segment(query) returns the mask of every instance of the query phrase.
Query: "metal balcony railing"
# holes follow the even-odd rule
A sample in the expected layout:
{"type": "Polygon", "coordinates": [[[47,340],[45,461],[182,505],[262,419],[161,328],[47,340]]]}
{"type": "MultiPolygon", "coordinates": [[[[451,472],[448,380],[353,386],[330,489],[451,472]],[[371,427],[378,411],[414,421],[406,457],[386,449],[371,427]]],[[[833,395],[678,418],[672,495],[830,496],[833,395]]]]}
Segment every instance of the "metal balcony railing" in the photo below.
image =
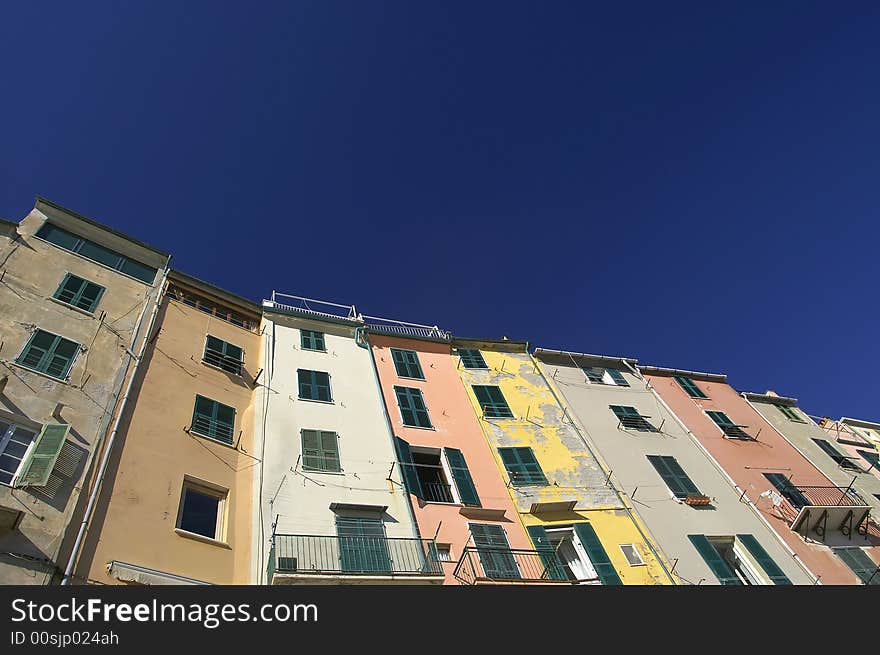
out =
{"type": "Polygon", "coordinates": [[[828,530],[838,531],[851,538],[854,532],[865,535],[876,533],[877,527],[870,517],[871,506],[860,495],[850,488],[834,486],[800,486],[789,483],[784,489],[779,489],[783,499],[777,506],[779,512],[793,530],[806,537],[811,531],[823,538],[828,530]]]}
{"type": "Polygon", "coordinates": [[[445,483],[430,481],[421,481],[421,486],[425,496],[425,500],[430,502],[453,503],[454,499],[451,492],[451,486],[445,483]]]}
{"type": "Polygon", "coordinates": [[[279,293],[273,291],[271,299],[263,301],[262,306],[283,311],[320,318],[339,318],[356,321],[361,319],[354,305],[348,305],[279,293]]]}
{"type": "Polygon", "coordinates": [[[203,358],[204,362],[221,369],[232,374],[240,376],[242,371],[242,363],[240,359],[234,358],[212,349],[206,349],[203,358]]]}
{"type": "Polygon", "coordinates": [[[426,577],[443,575],[435,542],[431,539],[368,537],[350,537],[276,534],[270,550],[268,583],[272,585],[273,577],[280,575],[329,575],[426,577]]]}
{"type": "Polygon", "coordinates": [[[381,333],[393,336],[414,337],[420,337],[448,341],[451,337],[451,332],[440,329],[437,325],[431,326],[418,324],[372,316],[365,315],[362,317],[365,321],[367,326],[372,332],[381,333]]]}
{"type": "Polygon", "coordinates": [[[746,440],[756,440],[756,438],[746,432],[743,428],[747,428],[750,426],[731,424],[719,425],[726,437],[733,439],[746,440]]]}
{"type": "Polygon", "coordinates": [[[576,584],[599,581],[598,577],[585,579],[574,579],[562,564],[555,552],[551,549],[544,551],[517,549],[498,547],[466,547],[454,571],[454,577],[462,583],[470,585],[485,583],[564,584],[576,584]]]}
{"type": "Polygon", "coordinates": [[[512,411],[506,403],[486,403],[481,405],[483,412],[483,418],[514,418],[512,411]]]}
{"type": "Polygon", "coordinates": [[[192,432],[228,443],[232,444],[234,435],[234,427],[204,414],[196,413],[193,418],[193,422],[190,428],[192,432]]]}

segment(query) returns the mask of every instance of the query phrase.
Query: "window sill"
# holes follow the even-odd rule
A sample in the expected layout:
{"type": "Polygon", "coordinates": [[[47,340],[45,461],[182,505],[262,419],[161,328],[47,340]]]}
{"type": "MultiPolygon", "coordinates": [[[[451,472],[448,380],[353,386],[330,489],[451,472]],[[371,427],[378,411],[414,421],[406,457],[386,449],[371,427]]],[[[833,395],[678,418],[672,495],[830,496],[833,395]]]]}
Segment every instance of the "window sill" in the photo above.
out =
{"type": "Polygon", "coordinates": [[[94,312],[90,312],[71,304],[65,302],[53,297],[50,297],[49,300],[59,305],[76,312],[82,314],[91,318],[96,318],[94,312]]]}
{"type": "Polygon", "coordinates": [[[297,397],[298,401],[308,402],[329,405],[333,405],[336,403],[332,400],[328,401],[317,399],[312,399],[297,397]]]}
{"type": "Polygon", "coordinates": [[[200,433],[196,431],[191,427],[189,428],[188,434],[211,441],[212,442],[230,448],[235,449],[234,442],[226,442],[211,436],[200,433]]]}
{"type": "Polygon", "coordinates": [[[303,468],[300,470],[304,473],[328,475],[343,476],[347,475],[345,471],[333,471],[313,470],[303,468]]]}
{"type": "Polygon", "coordinates": [[[436,431],[436,428],[432,426],[427,427],[423,426],[418,426],[402,423],[402,426],[406,428],[423,430],[436,431]]]}
{"type": "Polygon", "coordinates": [[[425,500],[423,505],[439,505],[453,507],[459,507],[457,508],[465,507],[465,505],[461,503],[452,502],[434,501],[429,501],[425,500]]]}
{"type": "Polygon", "coordinates": [[[425,382],[427,378],[421,377],[415,377],[405,376],[398,374],[398,378],[406,380],[409,380],[425,382]]]}
{"type": "Polygon", "coordinates": [[[315,349],[309,348],[301,347],[298,349],[304,352],[310,352],[325,353],[325,354],[329,351],[325,348],[326,349],[315,349]]]}
{"type": "Polygon", "coordinates": [[[233,548],[226,542],[187,531],[176,527],[174,530],[177,535],[184,538],[190,539],[211,545],[230,550],[233,548]]]}
{"type": "Polygon", "coordinates": [[[6,364],[37,375],[58,383],[64,384],[75,388],[73,384],[70,381],[70,377],[64,378],[64,379],[55,377],[50,375],[22,365],[15,361],[5,361],[6,364]]]}

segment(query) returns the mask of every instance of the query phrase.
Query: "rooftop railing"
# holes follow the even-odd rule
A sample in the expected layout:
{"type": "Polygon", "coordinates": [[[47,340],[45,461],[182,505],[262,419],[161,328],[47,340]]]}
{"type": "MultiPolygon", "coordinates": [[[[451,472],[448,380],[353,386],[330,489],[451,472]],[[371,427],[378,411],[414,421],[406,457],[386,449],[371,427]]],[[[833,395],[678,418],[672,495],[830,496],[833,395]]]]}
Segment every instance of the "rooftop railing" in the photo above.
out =
{"type": "Polygon", "coordinates": [[[365,321],[367,326],[371,331],[392,336],[403,336],[427,338],[448,341],[451,337],[451,333],[436,326],[431,326],[365,315],[362,317],[365,321]]]}
{"type": "Polygon", "coordinates": [[[279,310],[297,313],[308,316],[314,316],[318,318],[326,318],[354,320],[360,320],[354,305],[348,305],[287,294],[279,293],[273,290],[271,300],[263,300],[263,306],[279,310]]]}

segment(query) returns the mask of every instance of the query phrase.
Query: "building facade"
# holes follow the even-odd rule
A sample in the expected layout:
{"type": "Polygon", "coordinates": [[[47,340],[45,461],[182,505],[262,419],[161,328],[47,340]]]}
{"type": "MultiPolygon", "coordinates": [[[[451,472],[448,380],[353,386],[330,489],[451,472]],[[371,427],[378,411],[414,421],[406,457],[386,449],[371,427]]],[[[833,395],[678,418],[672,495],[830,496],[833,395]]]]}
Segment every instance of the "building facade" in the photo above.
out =
{"type": "MultiPolygon", "coordinates": [[[[529,352],[526,342],[453,339],[454,354],[471,362],[458,368],[469,398],[518,513],[537,551],[555,553],[562,564],[551,569],[551,577],[588,584],[674,584],[669,570],[641,524],[610,481],[610,473],[601,465],[529,352]]],[[[516,562],[510,561],[506,564],[512,578],[518,576],[516,562]]]]}
{"type": "MultiPolygon", "coordinates": [[[[808,460],[735,390],[727,384],[725,376],[651,367],[641,367],[641,371],[652,387],[686,426],[711,457],[733,480],[743,499],[749,501],[784,541],[788,548],[820,584],[860,584],[862,580],[849,564],[844,549],[876,544],[875,527],[867,520],[870,507],[858,496],[837,485],[808,460]]],[[[876,547],[866,549],[872,554],[876,547]]]]}
{"type": "Polygon", "coordinates": [[[59,580],[65,568],[64,545],[77,528],[92,482],[96,451],[111,421],[122,386],[132,367],[135,349],[171,256],[39,196],[33,210],[18,224],[3,223],[0,233],[0,474],[0,552],[0,584],[45,584],[59,580]]]}
{"type": "Polygon", "coordinates": [[[114,444],[107,473],[77,565],[77,576],[107,584],[134,583],[157,584],[246,584],[250,582],[253,478],[256,462],[253,452],[254,398],[261,362],[259,327],[261,306],[174,270],[170,275],[153,332],[135,383],[133,398],[124,416],[114,444]]]}
{"type": "Polygon", "coordinates": [[[638,372],[636,360],[540,349],[534,354],[545,374],[558,389],[585,435],[614,474],[613,478],[647,526],[668,561],[672,561],[677,584],[757,584],[810,584],[812,579],[782,545],[773,531],[742,501],[733,486],[688,433],[675,415],[659,400],[638,372]],[[727,566],[718,566],[720,557],[727,566]]]}
{"type": "Polygon", "coordinates": [[[352,308],[273,294],[273,299],[263,302],[263,381],[257,397],[256,452],[260,465],[255,480],[254,581],[272,584],[442,583],[444,579],[432,535],[420,535],[394,451],[391,431],[362,318],[352,308]]]}

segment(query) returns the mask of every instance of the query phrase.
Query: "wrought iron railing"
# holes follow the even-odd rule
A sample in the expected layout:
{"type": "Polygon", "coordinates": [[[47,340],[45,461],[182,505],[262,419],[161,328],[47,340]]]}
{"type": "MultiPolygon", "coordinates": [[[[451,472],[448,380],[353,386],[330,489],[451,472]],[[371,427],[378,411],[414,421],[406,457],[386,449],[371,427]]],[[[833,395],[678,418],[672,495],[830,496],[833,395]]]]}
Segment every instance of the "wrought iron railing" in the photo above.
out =
{"type": "MultiPolygon", "coordinates": [[[[270,565],[274,575],[327,575],[431,577],[443,575],[435,542],[431,539],[368,537],[350,537],[276,534],[270,552],[270,565]]],[[[269,584],[273,583],[270,575],[269,584]]]]}
{"type": "Polygon", "coordinates": [[[454,571],[454,577],[462,583],[471,585],[483,583],[567,584],[576,584],[599,581],[598,577],[579,579],[574,578],[562,564],[555,552],[551,548],[544,551],[505,548],[499,547],[466,547],[454,571]]]}
{"type": "Polygon", "coordinates": [[[425,496],[425,500],[432,502],[453,503],[454,499],[451,492],[451,486],[445,483],[430,481],[421,481],[421,485],[425,496]]]}
{"type": "Polygon", "coordinates": [[[241,375],[242,368],[242,364],[241,360],[224,354],[224,353],[211,349],[206,349],[203,358],[204,362],[235,375],[241,375]]]}
{"type": "Polygon", "coordinates": [[[232,443],[234,435],[234,427],[228,424],[219,421],[212,417],[198,413],[197,412],[194,416],[190,430],[197,434],[228,443],[232,443]]]}
{"type": "Polygon", "coordinates": [[[775,505],[779,513],[792,529],[805,536],[811,531],[824,538],[827,530],[838,530],[850,538],[856,532],[866,536],[875,535],[878,530],[876,523],[870,518],[870,505],[856,492],[850,488],[831,486],[800,486],[789,483],[784,489],[778,489],[783,499],[775,505]],[[835,513],[828,508],[844,508],[844,511],[835,513]],[[855,508],[847,512],[845,508],[855,508]]]}
{"type": "Polygon", "coordinates": [[[512,411],[506,403],[485,403],[481,405],[483,412],[483,418],[514,418],[512,411]]]}

